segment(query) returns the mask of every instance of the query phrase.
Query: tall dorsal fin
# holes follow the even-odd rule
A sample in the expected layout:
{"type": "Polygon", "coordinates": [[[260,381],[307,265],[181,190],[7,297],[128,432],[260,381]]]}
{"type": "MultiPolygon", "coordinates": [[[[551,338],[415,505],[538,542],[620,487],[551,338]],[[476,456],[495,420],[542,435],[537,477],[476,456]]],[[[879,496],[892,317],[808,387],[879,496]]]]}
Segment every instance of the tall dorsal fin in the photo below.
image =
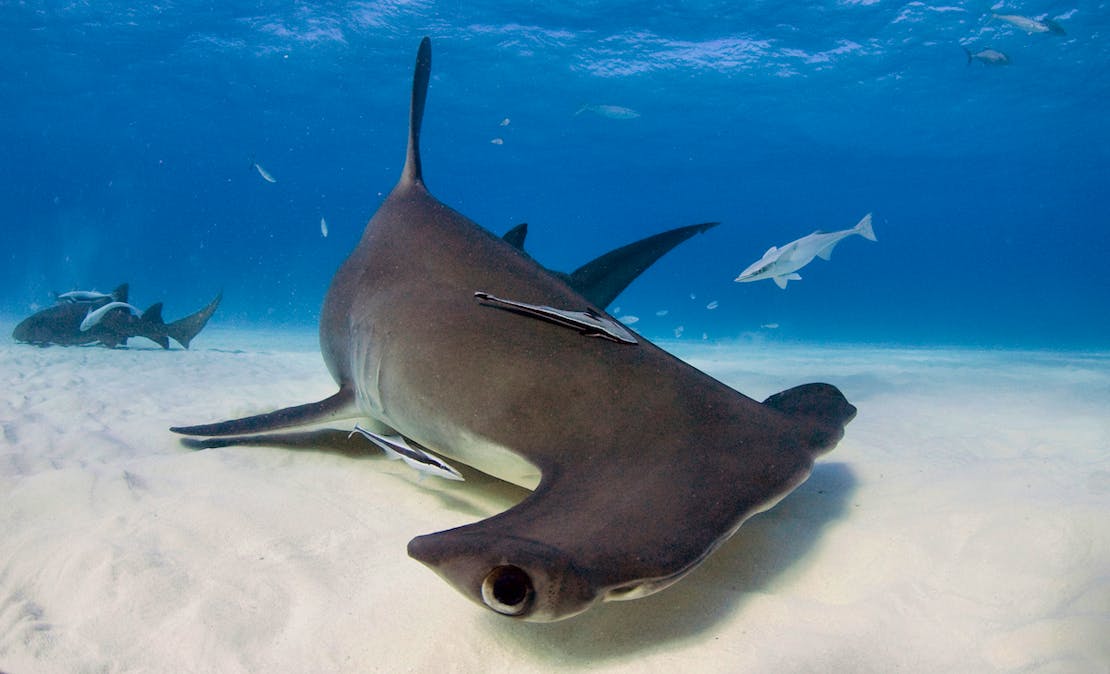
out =
{"type": "Polygon", "coordinates": [[[413,80],[408,141],[406,159],[401,178],[401,183],[423,183],[419,144],[419,138],[430,77],[431,63],[431,53],[430,38],[424,37],[420,44],[415,64],[413,80]]]}

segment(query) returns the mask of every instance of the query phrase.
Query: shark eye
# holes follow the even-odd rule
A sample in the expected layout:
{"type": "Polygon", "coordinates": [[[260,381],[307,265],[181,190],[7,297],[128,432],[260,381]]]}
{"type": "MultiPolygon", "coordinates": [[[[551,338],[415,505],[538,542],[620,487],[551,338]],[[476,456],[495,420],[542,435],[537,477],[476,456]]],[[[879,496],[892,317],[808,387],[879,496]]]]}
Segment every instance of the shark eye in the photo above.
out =
{"type": "Polygon", "coordinates": [[[481,591],[483,602],[494,611],[508,616],[520,616],[530,609],[535,597],[535,591],[529,575],[517,566],[503,565],[492,568],[483,581],[481,591]]]}

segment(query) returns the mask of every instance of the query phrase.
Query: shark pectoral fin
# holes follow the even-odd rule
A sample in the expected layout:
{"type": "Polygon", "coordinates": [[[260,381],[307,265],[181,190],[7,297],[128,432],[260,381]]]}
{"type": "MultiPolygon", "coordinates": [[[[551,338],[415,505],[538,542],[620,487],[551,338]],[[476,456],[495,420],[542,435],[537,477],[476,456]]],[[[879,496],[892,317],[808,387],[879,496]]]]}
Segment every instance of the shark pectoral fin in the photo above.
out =
{"type": "Polygon", "coordinates": [[[355,400],[353,388],[343,387],[335,394],[321,401],[280,409],[273,412],[210,424],[170,428],[171,432],[196,436],[223,436],[262,432],[286,428],[360,416],[355,400]]]}
{"type": "Polygon", "coordinates": [[[182,444],[191,449],[198,450],[242,446],[260,446],[299,450],[330,451],[354,458],[376,455],[380,456],[378,446],[368,442],[362,437],[352,438],[350,431],[330,428],[324,428],[306,431],[299,431],[225,437],[198,438],[188,437],[181,439],[182,444]]]}
{"type": "Polygon", "coordinates": [[[544,305],[536,305],[499,298],[482,291],[477,291],[473,295],[485,305],[505,310],[576,330],[586,336],[600,337],[615,342],[634,345],[638,343],[633,333],[618,322],[592,310],[580,311],[559,309],[544,305]]]}

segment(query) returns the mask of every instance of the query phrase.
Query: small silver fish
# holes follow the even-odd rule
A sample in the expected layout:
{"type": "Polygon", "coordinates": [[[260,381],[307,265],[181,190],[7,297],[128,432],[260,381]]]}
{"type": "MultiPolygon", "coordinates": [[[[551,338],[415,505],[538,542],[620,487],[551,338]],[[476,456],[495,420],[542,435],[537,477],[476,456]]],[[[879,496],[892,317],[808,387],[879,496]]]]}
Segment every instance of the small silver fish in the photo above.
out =
{"type": "Polygon", "coordinates": [[[964,50],[967,55],[967,62],[969,66],[973,60],[978,60],[987,65],[1006,65],[1010,64],[1010,58],[1004,53],[995,49],[987,48],[974,53],[965,47],[964,50]]]}
{"type": "Polygon", "coordinates": [[[616,120],[625,120],[634,119],[640,117],[640,113],[633,109],[621,106],[604,104],[584,104],[575,114],[576,116],[586,112],[591,112],[599,116],[616,120]]]}
{"type": "Polygon", "coordinates": [[[680,325],[673,329],[675,338],[681,338],[684,331],[684,326],[680,325]]]}
{"type": "Polygon", "coordinates": [[[256,162],[254,161],[253,166],[262,178],[266,181],[270,183],[277,183],[276,179],[264,168],[256,162]]]}
{"type": "Polygon", "coordinates": [[[779,324],[777,323],[765,323],[767,324],[762,324],[761,323],[760,328],[767,329],[775,329],[779,328],[779,324]]]}
{"type": "Polygon", "coordinates": [[[504,127],[508,126],[511,122],[510,118],[506,117],[500,122],[499,126],[504,127]]]}
{"type": "Polygon", "coordinates": [[[706,305],[706,310],[712,310],[716,309],[719,305],[718,301],[715,300],[710,302],[706,305]]]}
{"type": "Polygon", "coordinates": [[[80,325],[80,331],[85,332],[89,330],[100,322],[108,312],[118,308],[127,308],[137,316],[141,316],[142,312],[134,306],[124,302],[117,301],[113,301],[102,306],[88,313],[82,321],[80,325]]]}
{"type": "Polygon", "coordinates": [[[669,312],[668,310],[664,309],[662,310],[658,310],[655,315],[661,317],[666,316],[669,312]]]}
{"type": "Polygon", "coordinates": [[[320,223],[320,230],[323,237],[327,239],[328,233],[328,227],[325,218],[321,216],[320,223]]]}
{"type": "Polygon", "coordinates": [[[504,141],[502,138],[498,137],[496,138],[491,139],[490,143],[496,145],[503,145],[504,141]]]}
{"type": "Polygon", "coordinates": [[[640,320],[638,316],[628,314],[620,317],[619,318],[620,321],[627,325],[631,325],[636,323],[640,320]]]}
{"type": "Polygon", "coordinates": [[[1052,33],[1058,35],[1067,35],[1062,26],[1057,22],[1047,18],[1039,20],[1019,15],[996,14],[992,14],[992,18],[1006,22],[1024,31],[1028,34],[1041,33],[1052,33]]]}

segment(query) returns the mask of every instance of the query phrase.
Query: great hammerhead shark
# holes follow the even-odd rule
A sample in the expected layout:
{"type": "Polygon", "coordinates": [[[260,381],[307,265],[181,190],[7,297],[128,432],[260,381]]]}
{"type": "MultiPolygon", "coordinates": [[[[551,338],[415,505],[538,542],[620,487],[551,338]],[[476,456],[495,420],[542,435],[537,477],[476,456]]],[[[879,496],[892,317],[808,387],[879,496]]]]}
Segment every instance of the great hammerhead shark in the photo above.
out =
{"type": "Polygon", "coordinates": [[[619,323],[591,298],[590,283],[578,287],[541,267],[510,242],[498,238],[434,197],[424,184],[419,143],[431,66],[431,42],[425,37],[418,50],[412,92],[406,161],[399,181],[367,225],[359,243],[334,276],[324,302],[320,326],[321,350],[339,391],[324,400],[234,421],[171,429],[191,436],[236,435],[355,417],[370,437],[400,436],[391,442],[418,457],[443,456],[535,491],[517,505],[486,520],[413,539],[407,550],[470,599],[500,614],[536,621],[558,620],[578,614],[598,601],[637,598],[671,585],[699,564],[751,515],[770,507],[807,478],[816,457],[836,445],[856,409],[830,384],[809,384],[783,391],[759,403],[690,366],[619,323]]]}

